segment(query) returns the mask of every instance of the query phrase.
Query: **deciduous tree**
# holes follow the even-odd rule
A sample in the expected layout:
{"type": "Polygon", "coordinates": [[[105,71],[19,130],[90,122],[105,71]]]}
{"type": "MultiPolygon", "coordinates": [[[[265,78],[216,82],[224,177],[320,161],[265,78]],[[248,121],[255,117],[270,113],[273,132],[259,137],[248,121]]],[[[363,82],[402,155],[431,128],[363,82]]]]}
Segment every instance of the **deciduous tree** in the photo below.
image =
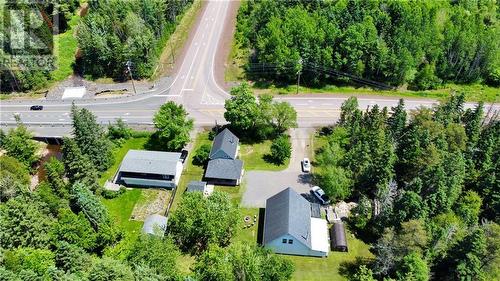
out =
{"type": "Polygon", "coordinates": [[[169,101],[161,106],[159,110],[155,115],[153,121],[157,130],[153,136],[156,143],[152,144],[153,147],[160,150],[166,150],[179,151],[189,142],[190,136],[189,134],[193,127],[193,119],[188,118],[188,114],[182,105],[178,105],[171,101],[169,101]]]}

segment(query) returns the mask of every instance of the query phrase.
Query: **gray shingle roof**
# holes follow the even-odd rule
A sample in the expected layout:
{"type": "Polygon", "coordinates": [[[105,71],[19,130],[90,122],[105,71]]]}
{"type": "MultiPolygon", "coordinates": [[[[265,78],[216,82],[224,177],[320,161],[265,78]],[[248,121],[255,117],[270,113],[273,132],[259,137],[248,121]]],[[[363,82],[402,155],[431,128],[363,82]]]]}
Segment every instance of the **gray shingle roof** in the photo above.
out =
{"type": "Polygon", "coordinates": [[[226,128],[215,137],[212,146],[209,156],[210,159],[218,159],[222,158],[227,159],[235,159],[238,145],[239,144],[239,140],[231,131],[226,128]]]}
{"type": "Polygon", "coordinates": [[[176,167],[182,153],[168,152],[155,151],[135,150],[129,150],[122,162],[119,171],[122,172],[145,173],[151,174],[170,175],[176,175],[176,167]]]}
{"type": "Polygon", "coordinates": [[[144,224],[142,230],[143,233],[152,234],[158,234],[162,236],[166,230],[167,224],[167,218],[158,214],[154,214],[149,216],[145,219],[144,224]]]}
{"type": "Polygon", "coordinates": [[[206,170],[205,177],[208,178],[217,179],[236,180],[240,179],[242,171],[243,163],[240,159],[231,160],[233,159],[216,159],[209,161],[206,170]]]}
{"type": "Polygon", "coordinates": [[[284,235],[289,234],[308,247],[311,248],[311,206],[309,202],[290,187],[267,199],[266,204],[263,241],[264,245],[284,235]]]}
{"type": "Polygon", "coordinates": [[[204,192],[205,188],[207,183],[203,181],[192,181],[188,184],[187,188],[187,192],[193,192],[197,191],[204,192]]]}

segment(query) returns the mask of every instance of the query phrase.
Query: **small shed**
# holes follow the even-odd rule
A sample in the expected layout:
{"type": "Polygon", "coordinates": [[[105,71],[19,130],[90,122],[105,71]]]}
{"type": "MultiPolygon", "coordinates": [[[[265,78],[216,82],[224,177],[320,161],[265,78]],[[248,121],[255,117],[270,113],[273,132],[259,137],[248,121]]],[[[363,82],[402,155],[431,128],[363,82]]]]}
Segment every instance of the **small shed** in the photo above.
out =
{"type": "Polygon", "coordinates": [[[340,222],[335,222],[331,228],[331,234],[330,232],[331,240],[331,247],[333,251],[349,252],[348,251],[347,239],[344,224],[340,222]]]}
{"type": "Polygon", "coordinates": [[[187,187],[187,192],[194,192],[198,191],[201,192],[205,192],[205,191],[207,184],[206,182],[202,181],[190,181],[187,187]]]}
{"type": "Polygon", "coordinates": [[[158,214],[154,214],[149,216],[145,219],[144,224],[142,230],[143,233],[153,235],[157,235],[163,237],[167,227],[167,217],[158,214]]]}

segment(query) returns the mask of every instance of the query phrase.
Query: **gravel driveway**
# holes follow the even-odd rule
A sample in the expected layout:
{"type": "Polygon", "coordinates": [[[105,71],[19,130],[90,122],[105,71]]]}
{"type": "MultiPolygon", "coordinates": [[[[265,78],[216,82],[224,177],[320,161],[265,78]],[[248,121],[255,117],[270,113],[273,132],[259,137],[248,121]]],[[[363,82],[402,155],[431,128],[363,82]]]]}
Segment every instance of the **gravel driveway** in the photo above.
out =
{"type": "Polygon", "coordinates": [[[241,202],[243,207],[256,207],[260,208],[265,207],[265,201],[270,197],[290,186],[299,193],[309,196],[310,182],[311,178],[310,174],[306,174],[301,171],[301,160],[305,157],[309,157],[312,155],[309,147],[311,134],[315,131],[311,129],[295,129],[290,132],[292,144],[292,154],[289,167],[283,171],[249,171],[245,172],[244,181],[246,185],[246,189],[241,202]]]}

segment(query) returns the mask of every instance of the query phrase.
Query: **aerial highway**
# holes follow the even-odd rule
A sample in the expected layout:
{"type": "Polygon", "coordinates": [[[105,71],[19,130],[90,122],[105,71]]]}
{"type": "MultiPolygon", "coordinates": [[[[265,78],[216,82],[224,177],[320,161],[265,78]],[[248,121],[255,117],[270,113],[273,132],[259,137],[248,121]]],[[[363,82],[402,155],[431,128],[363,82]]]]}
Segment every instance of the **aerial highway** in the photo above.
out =
{"type": "MultiPolygon", "coordinates": [[[[74,100],[75,105],[90,109],[102,124],[107,124],[121,118],[132,126],[139,127],[151,127],[153,115],[163,103],[172,100],[185,106],[197,127],[206,127],[224,123],[224,101],[230,97],[229,93],[219,85],[214,77],[214,66],[225,62],[216,60],[216,52],[227,20],[230,1],[209,1],[204,9],[200,23],[197,28],[178,70],[172,76],[171,82],[166,85],[159,85],[147,91],[132,96],[103,99],[92,99],[74,100]]],[[[71,129],[71,121],[70,110],[72,101],[64,100],[8,100],[0,102],[0,122],[1,128],[13,127],[16,123],[13,115],[19,115],[22,121],[38,136],[61,136],[69,134],[71,129]],[[43,111],[30,111],[30,105],[44,105],[43,111]]],[[[340,106],[347,96],[319,95],[288,96],[280,96],[275,99],[290,102],[297,111],[299,127],[314,127],[334,123],[340,114],[340,106]]],[[[359,97],[358,101],[362,109],[375,105],[391,107],[397,104],[398,98],[394,97],[359,97]]],[[[409,99],[405,101],[407,109],[412,109],[422,106],[432,106],[437,101],[422,99],[409,99]]],[[[468,103],[465,107],[474,107],[473,103],[468,103]]],[[[499,109],[497,104],[494,109],[499,109]]]]}

